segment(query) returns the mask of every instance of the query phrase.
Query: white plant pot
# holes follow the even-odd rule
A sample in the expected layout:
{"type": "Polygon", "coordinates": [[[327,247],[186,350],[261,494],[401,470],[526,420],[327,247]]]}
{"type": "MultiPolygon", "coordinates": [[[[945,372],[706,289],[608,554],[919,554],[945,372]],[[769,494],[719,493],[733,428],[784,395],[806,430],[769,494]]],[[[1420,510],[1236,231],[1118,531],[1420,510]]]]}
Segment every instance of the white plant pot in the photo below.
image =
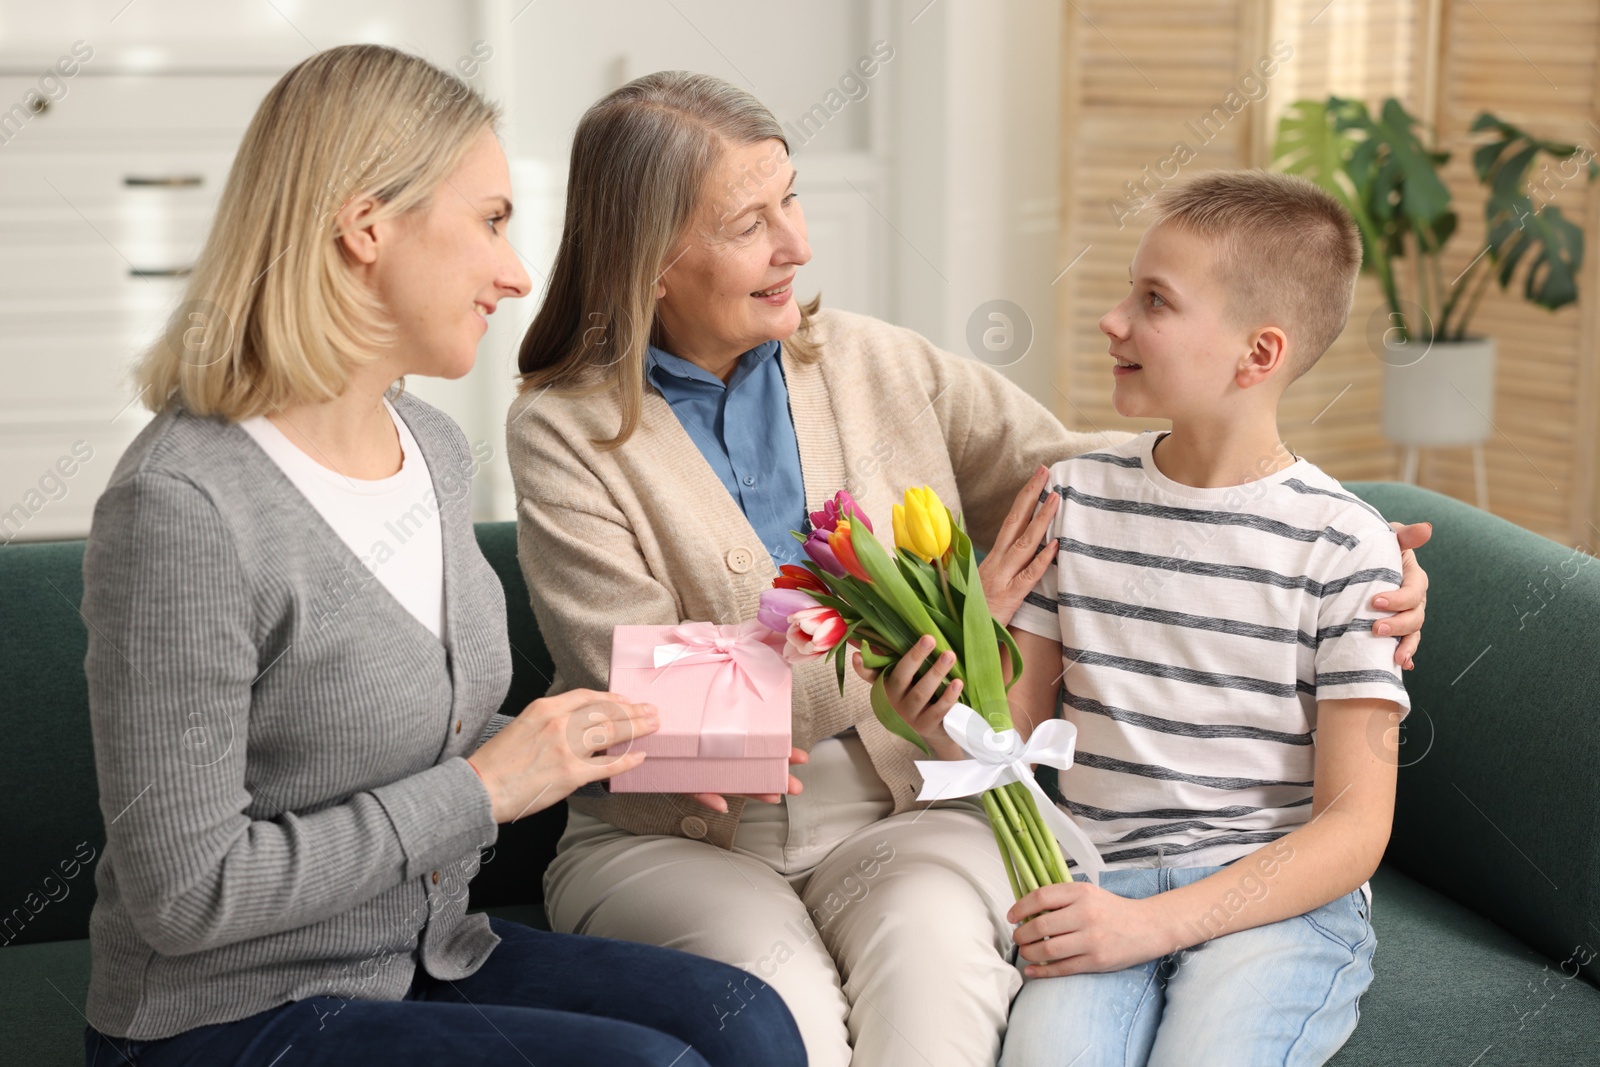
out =
{"type": "Polygon", "coordinates": [[[1492,437],[1496,346],[1493,337],[1455,341],[1416,342],[1400,345],[1385,342],[1382,417],[1382,434],[1393,443],[1414,447],[1450,447],[1480,445],[1492,437]]]}

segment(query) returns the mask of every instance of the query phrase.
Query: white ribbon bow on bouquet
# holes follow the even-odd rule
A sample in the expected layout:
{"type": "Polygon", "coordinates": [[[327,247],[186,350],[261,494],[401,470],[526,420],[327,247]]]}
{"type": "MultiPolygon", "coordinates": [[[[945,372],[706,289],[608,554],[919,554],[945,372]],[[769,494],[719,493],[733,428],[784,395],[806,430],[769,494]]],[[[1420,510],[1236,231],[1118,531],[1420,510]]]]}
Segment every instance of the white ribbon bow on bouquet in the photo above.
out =
{"type": "Polygon", "coordinates": [[[939,800],[978,795],[990,789],[1020,780],[1034,797],[1044,824],[1094,885],[1105,866],[1097,850],[1083,830],[1051,801],[1035,779],[1029,764],[1045,764],[1066,771],[1073,763],[1077,730],[1073,724],[1056,718],[1038,725],[1025,743],[1015,729],[996,731],[971,708],[958,702],[947,713],[943,723],[948,736],[973,759],[960,761],[915,761],[924,783],[918,800],[939,800]]]}

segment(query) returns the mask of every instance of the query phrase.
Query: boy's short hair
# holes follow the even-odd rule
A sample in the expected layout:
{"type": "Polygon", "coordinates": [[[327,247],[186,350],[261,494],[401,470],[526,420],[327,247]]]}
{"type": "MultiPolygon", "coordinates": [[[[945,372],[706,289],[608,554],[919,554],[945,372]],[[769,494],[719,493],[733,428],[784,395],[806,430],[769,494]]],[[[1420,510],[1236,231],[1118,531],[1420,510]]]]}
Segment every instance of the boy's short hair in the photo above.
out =
{"type": "Polygon", "coordinates": [[[1309,370],[1342,331],[1348,319],[1363,253],[1360,232],[1348,211],[1335,197],[1301,177],[1259,170],[1226,170],[1206,173],[1184,183],[1162,189],[1151,199],[1155,224],[1170,224],[1213,241],[1233,317],[1244,322],[1279,325],[1290,335],[1297,351],[1289,368],[1290,381],[1309,370]]]}

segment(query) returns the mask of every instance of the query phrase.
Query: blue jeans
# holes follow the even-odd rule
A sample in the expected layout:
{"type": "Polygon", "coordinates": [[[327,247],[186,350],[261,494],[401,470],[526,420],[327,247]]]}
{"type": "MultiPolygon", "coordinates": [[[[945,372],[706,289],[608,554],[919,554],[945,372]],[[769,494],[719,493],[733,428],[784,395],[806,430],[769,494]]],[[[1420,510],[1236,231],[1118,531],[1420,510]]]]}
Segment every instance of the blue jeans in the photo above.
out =
{"type": "MultiPolygon", "coordinates": [[[[1342,1046],[1357,1025],[1359,996],[1370,986],[1375,940],[1364,895],[1358,890],[1300,917],[1217,936],[1190,949],[1120,971],[1027,980],[1012,1007],[1000,1067],[1092,1067],[1096,1065],[1182,1067],[1322,1064],[1342,1046]]],[[[1101,886],[1125,898],[1144,898],[1203,879],[1222,867],[1166,868],[1106,871],[1101,886]]]]}
{"type": "Polygon", "coordinates": [[[88,1067],[224,1067],[271,1067],[416,1065],[466,1067],[535,1063],[542,1067],[601,1064],[634,1067],[741,1067],[751,1064],[803,1067],[807,1059],[797,1028],[780,997],[763,982],[739,969],[674,950],[598,938],[545,932],[494,918],[491,925],[502,940],[476,974],[456,982],[436,980],[420,970],[404,1000],[384,1001],[315,997],[282,1005],[238,1021],[202,1026],[162,1040],[129,1041],[86,1030],[88,1067]]]}

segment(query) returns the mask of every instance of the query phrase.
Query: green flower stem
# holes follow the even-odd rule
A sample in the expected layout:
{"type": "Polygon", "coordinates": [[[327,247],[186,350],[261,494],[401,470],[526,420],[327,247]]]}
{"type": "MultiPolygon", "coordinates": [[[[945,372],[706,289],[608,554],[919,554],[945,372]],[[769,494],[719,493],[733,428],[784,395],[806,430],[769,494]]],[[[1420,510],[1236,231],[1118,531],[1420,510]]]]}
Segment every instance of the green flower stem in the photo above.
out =
{"type": "Polygon", "coordinates": [[[1029,822],[1051,871],[1053,884],[1071,881],[1066,869],[1066,860],[1053,833],[1045,823],[1035,797],[1022,782],[1010,784],[1018,799],[1018,805],[1029,822]]]}
{"type": "Polygon", "coordinates": [[[933,564],[939,579],[946,605],[949,609],[949,617],[953,620],[959,620],[963,617],[956,610],[950,588],[944,562],[942,557],[937,557],[933,564]]]}
{"type": "Polygon", "coordinates": [[[1001,833],[998,808],[992,798],[986,792],[981,799],[995,837],[1000,855],[1015,899],[1019,899],[1024,895],[1011,858],[1011,851],[1001,833]]]}
{"type": "Polygon", "coordinates": [[[1000,787],[1010,800],[1012,806],[1018,813],[1023,829],[1040,858],[1041,884],[1053,883],[1056,879],[1056,873],[1051,862],[1052,857],[1041,836],[1041,821],[1030,803],[1031,798],[1017,781],[1000,787]]]}
{"type": "Polygon", "coordinates": [[[1050,852],[1038,835],[1038,826],[1027,804],[1026,790],[1017,790],[1019,782],[1006,782],[999,790],[1004,793],[1021,825],[1019,832],[1027,836],[1033,852],[1038,854],[1038,884],[1047,885],[1054,880],[1054,872],[1050,868],[1050,852]]]}
{"type": "Polygon", "coordinates": [[[1059,875],[1059,883],[1071,882],[1072,878],[1067,866],[1067,862],[1054,833],[1050,831],[1048,827],[1043,825],[1043,821],[1041,816],[1041,830],[1050,850],[1059,875]]]}
{"type": "Polygon", "coordinates": [[[1039,884],[1030,869],[1006,817],[1000,807],[998,790],[990,790],[982,793],[982,800],[998,840],[1003,840],[1003,845],[1020,883],[1018,898],[1038,888],[1039,884]]]}
{"type": "Polygon", "coordinates": [[[1000,807],[1006,814],[1010,826],[1027,858],[1028,873],[1037,885],[1051,884],[1048,870],[1031,834],[1008,791],[1003,787],[993,789],[1000,807]]]}

